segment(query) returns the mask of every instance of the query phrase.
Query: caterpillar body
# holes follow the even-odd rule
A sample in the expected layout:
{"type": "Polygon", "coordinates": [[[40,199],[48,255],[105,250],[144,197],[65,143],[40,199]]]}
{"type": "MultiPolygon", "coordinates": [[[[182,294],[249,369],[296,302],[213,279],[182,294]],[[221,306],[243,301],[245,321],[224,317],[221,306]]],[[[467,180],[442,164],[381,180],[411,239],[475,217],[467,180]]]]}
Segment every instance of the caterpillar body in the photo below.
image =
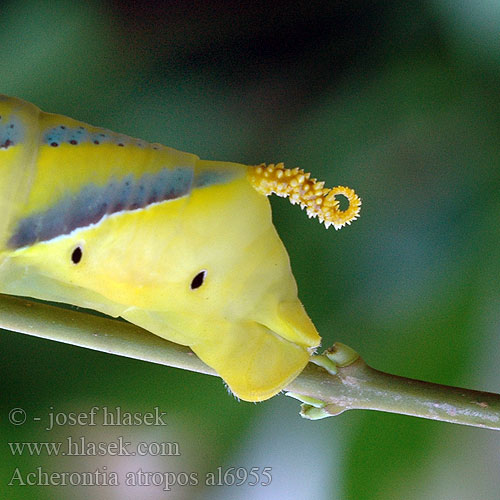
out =
{"type": "Polygon", "coordinates": [[[270,206],[265,195],[274,192],[304,206],[310,215],[338,228],[358,217],[361,202],[351,189],[339,187],[331,191],[299,169],[288,170],[281,165],[248,166],[236,163],[200,160],[197,156],[88,125],[60,115],[45,113],[25,101],[0,94],[0,292],[77,305],[125,319],[171,341],[190,346],[199,357],[218,372],[235,395],[246,401],[262,401],[277,393],[302,370],[321,339],[298,298],[296,284],[290,268],[288,255],[272,223],[270,206]],[[349,208],[342,212],[335,197],[339,193],[349,198],[349,208]]]}

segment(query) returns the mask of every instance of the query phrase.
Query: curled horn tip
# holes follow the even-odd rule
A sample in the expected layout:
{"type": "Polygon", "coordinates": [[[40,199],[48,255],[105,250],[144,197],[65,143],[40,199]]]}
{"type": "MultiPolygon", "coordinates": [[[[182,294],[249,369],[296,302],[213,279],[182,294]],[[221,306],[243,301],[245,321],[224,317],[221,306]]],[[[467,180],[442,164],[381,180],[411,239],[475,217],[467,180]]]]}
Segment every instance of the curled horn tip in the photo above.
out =
{"type": "Polygon", "coordinates": [[[347,187],[339,186],[330,189],[324,187],[324,182],[318,181],[299,168],[289,169],[285,168],[283,163],[263,165],[249,167],[248,176],[251,183],[257,191],[265,195],[275,194],[281,197],[288,197],[292,204],[300,204],[301,208],[306,210],[309,217],[317,217],[327,228],[331,225],[338,229],[358,218],[361,207],[361,200],[353,190],[347,187]],[[341,210],[337,195],[344,195],[350,204],[345,210],[341,210]]]}

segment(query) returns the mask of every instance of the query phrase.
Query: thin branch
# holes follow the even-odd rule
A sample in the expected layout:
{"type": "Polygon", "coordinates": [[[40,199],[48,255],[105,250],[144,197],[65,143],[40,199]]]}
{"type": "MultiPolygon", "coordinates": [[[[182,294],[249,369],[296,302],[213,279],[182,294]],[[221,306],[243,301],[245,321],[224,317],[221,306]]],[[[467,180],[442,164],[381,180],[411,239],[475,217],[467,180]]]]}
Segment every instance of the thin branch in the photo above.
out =
{"type": "MultiPolygon", "coordinates": [[[[339,368],[336,375],[332,375],[319,366],[309,363],[302,373],[288,386],[286,390],[327,402],[326,406],[320,410],[334,416],[348,409],[369,409],[402,414],[466,425],[500,430],[500,394],[475,391],[410,379],[381,372],[366,365],[361,358],[357,358],[353,363],[339,368]]],[[[9,296],[0,295],[0,328],[105,352],[188,370],[211,375],[217,374],[197,358],[189,348],[169,342],[128,323],[9,296]]]]}

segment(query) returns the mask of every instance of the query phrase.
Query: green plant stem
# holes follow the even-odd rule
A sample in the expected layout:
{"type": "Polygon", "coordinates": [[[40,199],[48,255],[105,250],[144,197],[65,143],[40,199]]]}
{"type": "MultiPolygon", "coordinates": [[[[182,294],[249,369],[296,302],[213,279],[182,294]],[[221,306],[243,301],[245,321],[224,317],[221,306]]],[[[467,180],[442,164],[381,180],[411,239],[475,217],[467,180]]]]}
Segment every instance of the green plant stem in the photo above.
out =
{"type": "MultiPolygon", "coordinates": [[[[500,395],[425,382],[383,373],[368,366],[360,357],[350,365],[338,368],[337,375],[332,375],[319,366],[309,363],[304,371],[285,389],[327,402],[326,411],[333,416],[350,409],[368,409],[402,414],[466,425],[500,430],[500,395]]],[[[5,329],[114,354],[211,375],[217,374],[196,357],[189,348],[169,342],[126,322],[96,316],[92,314],[69,310],[19,298],[0,295],[0,327],[5,329]]]]}

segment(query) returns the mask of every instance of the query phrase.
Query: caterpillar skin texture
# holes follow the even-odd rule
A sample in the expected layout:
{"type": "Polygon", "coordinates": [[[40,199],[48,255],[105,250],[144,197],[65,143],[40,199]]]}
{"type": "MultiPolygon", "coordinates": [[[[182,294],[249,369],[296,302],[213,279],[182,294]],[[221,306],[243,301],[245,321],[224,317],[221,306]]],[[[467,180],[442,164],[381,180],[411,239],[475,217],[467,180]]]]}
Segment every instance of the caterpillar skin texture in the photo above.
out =
{"type": "Polygon", "coordinates": [[[71,304],[125,319],[168,340],[188,346],[205,362],[219,373],[236,396],[246,401],[261,401],[275,395],[305,367],[311,352],[320,344],[320,337],[299,300],[287,253],[272,223],[269,201],[249,181],[249,167],[242,164],[200,160],[197,156],[88,125],[63,116],[41,112],[37,107],[21,100],[0,95],[0,292],[71,304]]]}

